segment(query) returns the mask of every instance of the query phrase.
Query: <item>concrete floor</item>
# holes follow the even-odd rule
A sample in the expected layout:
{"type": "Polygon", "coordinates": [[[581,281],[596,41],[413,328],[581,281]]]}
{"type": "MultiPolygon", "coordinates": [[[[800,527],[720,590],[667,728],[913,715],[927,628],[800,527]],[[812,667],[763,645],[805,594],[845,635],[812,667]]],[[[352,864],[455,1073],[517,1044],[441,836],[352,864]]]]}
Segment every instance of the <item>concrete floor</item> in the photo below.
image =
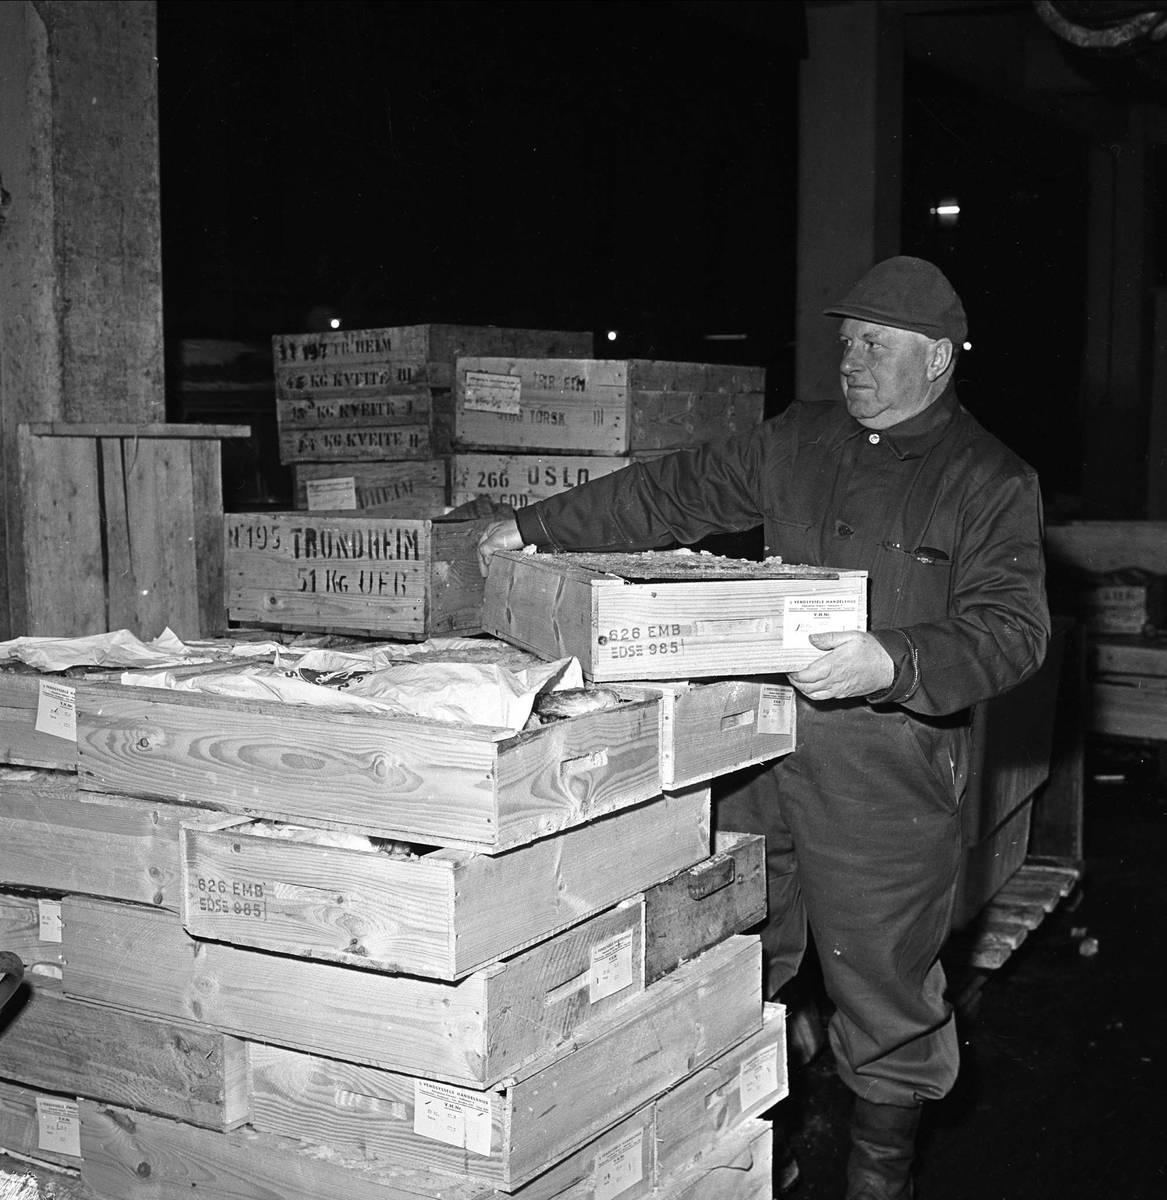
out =
{"type": "MultiPolygon", "coordinates": [[[[1156,1200],[1167,1197],[1167,1124],[1164,1120],[1167,1010],[1163,989],[1167,950],[1167,800],[1148,754],[1112,746],[1092,748],[1088,759],[1085,822],[1086,867],[1081,884],[986,982],[961,1021],[963,1064],[957,1086],[949,1097],[925,1110],[917,1184],[917,1200],[1156,1200]],[[1080,953],[1085,938],[1097,938],[1097,954],[1080,953]],[[1122,775],[1122,782],[1098,782],[1098,775],[1122,775]]],[[[795,1200],[842,1200],[849,1096],[835,1074],[829,1049],[804,1066],[792,1070],[791,1097],[775,1110],[776,1131],[789,1130],[801,1171],[795,1200]]],[[[820,995],[819,1012],[829,1016],[829,1004],[820,995]]]]}

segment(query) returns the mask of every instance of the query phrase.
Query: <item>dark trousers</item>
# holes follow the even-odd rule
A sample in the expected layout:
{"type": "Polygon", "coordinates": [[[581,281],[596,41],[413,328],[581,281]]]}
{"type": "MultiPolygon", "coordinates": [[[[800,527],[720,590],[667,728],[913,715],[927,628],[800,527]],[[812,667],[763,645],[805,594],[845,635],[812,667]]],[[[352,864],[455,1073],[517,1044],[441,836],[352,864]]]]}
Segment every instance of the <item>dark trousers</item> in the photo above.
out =
{"type": "Polygon", "coordinates": [[[766,835],[770,917],[762,936],[766,962],[766,994],[771,996],[796,973],[807,943],[807,921],[813,934],[828,995],[836,1007],[828,1033],[842,1079],[853,1091],[876,1103],[910,1105],[947,1094],[958,1069],[958,1043],[938,954],[947,937],[960,859],[959,801],[967,736],[963,730],[932,729],[895,710],[876,710],[865,704],[816,705],[798,698],[798,750],[776,763],[731,777],[715,792],[717,828],[766,835]]]}

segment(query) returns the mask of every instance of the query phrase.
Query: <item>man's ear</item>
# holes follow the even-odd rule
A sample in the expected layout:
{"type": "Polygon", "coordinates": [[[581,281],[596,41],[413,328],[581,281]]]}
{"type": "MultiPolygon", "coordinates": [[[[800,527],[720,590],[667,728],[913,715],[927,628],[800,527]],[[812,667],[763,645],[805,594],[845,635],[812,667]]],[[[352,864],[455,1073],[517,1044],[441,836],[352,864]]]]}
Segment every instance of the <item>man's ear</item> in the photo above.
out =
{"type": "Polygon", "coordinates": [[[934,381],[944,375],[952,363],[953,359],[953,346],[951,341],[945,337],[934,342],[930,350],[927,371],[927,376],[930,381],[934,381]]]}

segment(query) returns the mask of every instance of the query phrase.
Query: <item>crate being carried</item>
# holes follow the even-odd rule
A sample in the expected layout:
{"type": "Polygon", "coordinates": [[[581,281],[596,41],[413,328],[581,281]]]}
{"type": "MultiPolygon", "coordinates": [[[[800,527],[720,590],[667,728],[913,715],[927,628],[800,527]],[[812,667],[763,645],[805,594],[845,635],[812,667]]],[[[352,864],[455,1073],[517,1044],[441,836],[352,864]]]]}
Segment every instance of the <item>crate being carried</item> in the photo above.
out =
{"type": "Polygon", "coordinates": [[[281,459],[282,463],[433,459],[448,450],[452,427],[452,392],[456,355],[585,355],[592,352],[592,333],[438,324],[417,325],[274,336],[272,340],[281,459]]]}
{"type": "Polygon", "coordinates": [[[765,368],[640,360],[549,359],[460,356],[457,362],[455,440],[458,448],[616,456],[691,447],[737,432],[746,432],[763,419],[765,368]]]}
{"type": "Polygon", "coordinates": [[[747,676],[799,670],[823,654],[808,641],[812,633],[867,629],[867,572],[767,561],[761,563],[683,550],[662,552],[595,554],[497,553],[492,560],[483,600],[482,629],[550,659],[574,654],[590,681],[608,681],[747,676]]]}

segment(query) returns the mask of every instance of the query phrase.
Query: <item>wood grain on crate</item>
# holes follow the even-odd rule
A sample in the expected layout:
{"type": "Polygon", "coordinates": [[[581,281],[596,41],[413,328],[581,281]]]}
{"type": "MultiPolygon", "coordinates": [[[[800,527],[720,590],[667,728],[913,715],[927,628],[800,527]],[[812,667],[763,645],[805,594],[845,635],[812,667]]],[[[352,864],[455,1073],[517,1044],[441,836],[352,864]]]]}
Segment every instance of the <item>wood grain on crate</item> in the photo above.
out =
{"type": "Polygon", "coordinates": [[[972,967],[988,970],[999,968],[1022,943],[1030,931],[1038,926],[1076,886],[1082,872],[1074,867],[1026,863],[997,893],[955,946],[957,957],[972,967]]]}
{"type": "MultiPolygon", "coordinates": [[[[29,1165],[17,1159],[4,1157],[6,1153],[33,1158],[42,1162],[76,1170],[81,1166],[81,1157],[42,1147],[40,1133],[42,1123],[38,1116],[37,1100],[40,1093],[35,1090],[0,1080],[0,1196],[5,1196],[5,1169],[23,1175],[29,1165]]],[[[60,1097],[52,1097],[56,1102],[60,1097]]]]}
{"type": "MultiPolygon", "coordinates": [[[[196,936],[298,956],[442,979],[458,979],[656,884],[662,870],[688,869],[706,856],[709,824],[702,794],[675,804],[662,800],[624,811],[618,818],[585,824],[494,857],[457,850],[435,850],[411,860],[249,834],[239,819],[207,819],[188,824],[183,831],[185,889],[183,911],[185,928],[196,936]]],[[[747,891],[748,871],[741,879],[725,898],[747,891]]]]}
{"type": "Polygon", "coordinates": [[[370,515],[428,518],[441,514],[448,502],[447,463],[443,458],[415,461],[373,462],[352,462],[341,464],[303,463],[293,467],[295,508],[302,511],[337,511],[346,507],[370,515]],[[335,503],[336,498],[342,498],[344,503],[335,503]],[[324,503],[331,495],[333,503],[324,503]]]}
{"type": "Polygon", "coordinates": [[[1098,677],[1089,685],[1088,730],[1095,734],[1152,741],[1167,741],[1167,680],[1149,676],[1112,674],[1098,677]]]}
{"type": "Polygon", "coordinates": [[[498,728],[208,696],[157,689],[94,685],[78,695],[77,725],[81,787],[186,803],[242,815],[341,828],[381,837],[495,853],[644,801],[660,793],[658,701],[653,697],[517,734],[498,728]]]}
{"type": "Polygon", "coordinates": [[[48,927],[42,928],[42,918],[59,911],[60,901],[26,895],[0,893],[0,948],[16,953],[23,960],[27,972],[31,974],[38,969],[43,968],[58,977],[64,964],[68,946],[68,931],[62,931],[61,940],[51,941],[54,931],[48,927]]]}
{"type": "Polygon", "coordinates": [[[535,451],[622,456],[640,450],[690,447],[752,428],[762,420],[765,370],[757,368],[634,360],[504,358],[479,356],[458,358],[454,436],[460,449],[535,451]]]}
{"type": "Polygon", "coordinates": [[[565,492],[574,487],[628,466],[633,460],[628,456],[537,455],[498,453],[458,453],[451,457],[451,504],[459,505],[486,494],[494,503],[520,508],[565,492]]]}
{"type": "Polygon", "coordinates": [[[76,771],[78,758],[77,745],[73,740],[36,729],[42,683],[48,678],[55,683],[71,687],[84,686],[78,682],[60,675],[46,676],[25,667],[0,667],[0,762],[24,766],[76,771]]]}
{"type": "Polygon", "coordinates": [[[80,791],[76,775],[38,771],[29,778],[12,779],[12,772],[0,772],[0,885],[94,895],[181,910],[181,877],[179,847],[179,822],[198,816],[202,810],[188,806],[145,801],[120,795],[80,791]]]}
{"type": "Polygon", "coordinates": [[[708,1156],[700,1162],[659,1180],[653,1194],[656,1200],[770,1200],[773,1194],[773,1133],[771,1123],[755,1119],[745,1123],[718,1141],[708,1156]]]}
{"type": "Polygon", "coordinates": [[[122,1104],[223,1131],[244,1123],[249,1117],[244,1042],[189,1021],[167,1020],[68,998],[56,986],[40,983],[33,987],[28,1001],[5,1029],[0,1042],[0,1076],[40,1090],[122,1104]]]}
{"type": "Polygon", "coordinates": [[[474,522],[297,513],[246,513],[229,515],[224,520],[225,566],[228,616],[244,624],[308,631],[342,632],[415,640],[443,634],[479,633],[483,582],[477,562],[477,527],[474,522]]]}
{"type": "Polygon", "coordinates": [[[446,1144],[417,1131],[416,1105],[426,1103],[426,1080],[260,1045],[250,1046],[253,1126],[285,1136],[315,1137],[348,1153],[363,1147],[412,1167],[448,1171],[486,1180],[508,1192],[543,1173],[619,1120],[754,1033],[761,1026],[760,947],[756,939],[736,937],[721,943],[608,1015],[579,1028],[569,1042],[552,1047],[496,1090],[445,1094],[451,1108],[463,1108],[463,1120],[483,1123],[477,1153],[446,1144]],[[369,1098],[371,1103],[349,1104],[348,1096],[369,1098]]]}
{"type": "Polygon", "coordinates": [[[766,674],[800,669],[822,654],[808,643],[809,630],[867,628],[866,572],[722,559],[715,556],[671,553],[604,555],[501,552],[493,557],[483,599],[482,629],[550,659],[574,654],[588,678],[598,682],[640,679],[678,679],[766,674]]]}

